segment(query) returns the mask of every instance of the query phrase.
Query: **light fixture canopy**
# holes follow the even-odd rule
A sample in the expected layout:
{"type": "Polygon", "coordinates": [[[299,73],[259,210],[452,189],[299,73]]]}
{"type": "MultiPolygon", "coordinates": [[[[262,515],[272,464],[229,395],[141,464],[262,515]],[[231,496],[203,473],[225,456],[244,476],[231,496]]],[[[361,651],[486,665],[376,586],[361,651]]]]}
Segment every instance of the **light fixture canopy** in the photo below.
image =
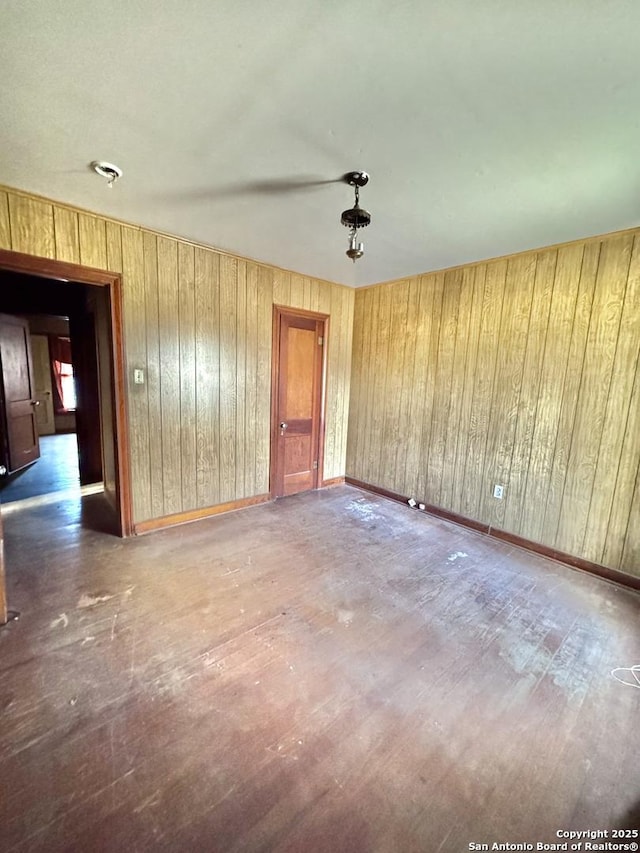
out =
{"type": "Polygon", "coordinates": [[[363,171],[352,171],[347,173],[342,177],[346,184],[354,187],[355,195],[355,203],[353,207],[342,212],[340,222],[351,230],[348,248],[345,254],[354,262],[364,255],[364,244],[357,241],[357,229],[369,226],[371,219],[370,213],[359,206],[359,189],[367,184],[369,180],[369,174],[363,171]]]}
{"type": "Polygon", "coordinates": [[[90,165],[95,172],[101,176],[107,178],[109,188],[112,188],[113,184],[123,175],[122,169],[116,165],[105,161],[93,161],[90,165]]]}

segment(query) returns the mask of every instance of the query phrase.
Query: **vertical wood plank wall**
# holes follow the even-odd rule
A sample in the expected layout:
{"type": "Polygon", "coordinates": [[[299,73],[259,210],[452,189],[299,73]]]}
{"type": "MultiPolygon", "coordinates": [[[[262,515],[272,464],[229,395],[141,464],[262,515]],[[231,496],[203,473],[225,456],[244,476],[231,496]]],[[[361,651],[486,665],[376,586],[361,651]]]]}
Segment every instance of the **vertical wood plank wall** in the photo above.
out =
{"type": "Polygon", "coordinates": [[[593,562],[640,577],[640,230],[379,285],[356,292],[347,468],[348,476],[445,509],[593,562]],[[504,500],[493,498],[494,483],[506,486],[504,500]]]}
{"type": "Polygon", "coordinates": [[[285,271],[110,220],[8,188],[0,190],[0,248],[122,272],[134,522],[138,522],[268,493],[269,487],[269,461],[272,304],[329,313],[324,479],[343,477],[345,468],[354,296],[352,289],[285,271]],[[133,368],[146,369],[145,385],[132,384],[133,368]]]}

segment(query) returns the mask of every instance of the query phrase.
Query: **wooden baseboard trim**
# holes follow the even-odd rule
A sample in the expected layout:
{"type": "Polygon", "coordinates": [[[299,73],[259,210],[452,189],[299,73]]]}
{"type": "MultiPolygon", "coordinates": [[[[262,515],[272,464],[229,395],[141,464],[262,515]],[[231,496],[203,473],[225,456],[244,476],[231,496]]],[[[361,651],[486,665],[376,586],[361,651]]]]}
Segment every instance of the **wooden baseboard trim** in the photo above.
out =
{"type": "MultiPolygon", "coordinates": [[[[608,581],[640,591],[640,578],[616,570],[569,554],[488,525],[436,506],[427,504],[425,513],[450,521],[478,532],[501,540],[583,571],[588,572],[608,581]]],[[[345,482],[358,488],[384,497],[406,505],[408,501],[407,497],[380,487],[369,484],[347,476],[345,482]]]]}
{"type": "Polygon", "coordinates": [[[193,522],[217,515],[260,504],[270,501],[271,497],[268,493],[235,501],[227,502],[210,507],[173,514],[154,519],[134,523],[134,534],[140,535],[166,528],[193,522]]]}
{"type": "Polygon", "coordinates": [[[333,486],[343,485],[345,482],[345,476],[340,476],[342,477],[338,477],[327,479],[322,481],[322,488],[335,487],[333,486]]]}

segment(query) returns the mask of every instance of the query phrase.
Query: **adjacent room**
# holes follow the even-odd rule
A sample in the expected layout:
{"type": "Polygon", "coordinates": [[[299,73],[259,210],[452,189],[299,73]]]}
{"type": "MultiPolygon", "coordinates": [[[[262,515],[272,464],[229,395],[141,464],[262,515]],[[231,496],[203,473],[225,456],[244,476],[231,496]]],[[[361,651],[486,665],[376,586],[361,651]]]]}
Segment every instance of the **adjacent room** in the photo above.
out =
{"type": "Polygon", "coordinates": [[[144,0],[29,2],[0,9],[0,590],[0,846],[3,851],[288,851],[292,853],[454,853],[471,850],[636,850],[640,823],[640,770],[635,743],[640,702],[640,126],[640,8],[629,0],[605,4],[422,3],[217,2],[159,6],[144,0]]]}

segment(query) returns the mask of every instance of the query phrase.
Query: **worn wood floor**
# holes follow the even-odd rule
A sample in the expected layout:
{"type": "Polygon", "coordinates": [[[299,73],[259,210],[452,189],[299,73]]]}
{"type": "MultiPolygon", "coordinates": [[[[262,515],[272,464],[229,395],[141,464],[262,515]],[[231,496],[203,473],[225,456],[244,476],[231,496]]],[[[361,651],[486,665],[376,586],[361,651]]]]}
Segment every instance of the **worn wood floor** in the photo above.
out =
{"type": "Polygon", "coordinates": [[[472,843],[557,842],[556,831],[635,826],[640,789],[637,732],[640,690],[613,679],[611,669],[640,663],[638,594],[346,486],[291,498],[125,542],[109,535],[101,495],[12,514],[5,519],[10,607],[21,610],[21,618],[0,630],[0,848],[4,851],[351,851],[445,853],[469,850],[472,843]]]}
{"type": "Polygon", "coordinates": [[[40,436],[40,458],[30,466],[0,481],[0,500],[3,504],[61,491],[80,488],[77,438],[75,433],[60,433],[55,435],[40,436]]]}

